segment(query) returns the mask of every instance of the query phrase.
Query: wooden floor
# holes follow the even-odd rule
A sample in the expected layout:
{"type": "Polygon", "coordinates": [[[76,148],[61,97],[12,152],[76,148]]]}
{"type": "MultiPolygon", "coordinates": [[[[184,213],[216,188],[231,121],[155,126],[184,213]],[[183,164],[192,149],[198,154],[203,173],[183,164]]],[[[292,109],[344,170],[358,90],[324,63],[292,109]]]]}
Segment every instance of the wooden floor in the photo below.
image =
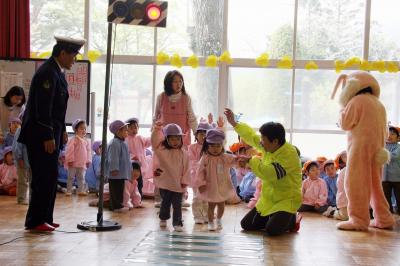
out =
{"type": "MultiPolygon", "coordinates": [[[[193,239],[193,235],[198,236],[202,239],[212,239],[215,243],[223,239],[232,249],[221,249],[236,252],[241,249],[253,252],[252,248],[257,247],[260,253],[258,265],[400,265],[400,218],[396,215],[397,223],[395,230],[389,231],[372,229],[368,232],[348,232],[336,230],[336,221],[316,214],[305,214],[299,232],[276,237],[267,237],[260,234],[246,234],[241,231],[240,220],[248,210],[244,204],[227,206],[223,221],[223,231],[209,234],[206,226],[194,225],[190,208],[183,210],[185,233],[179,235],[184,239],[193,239]],[[257,239],[261,239],[259,245],[262,249],[258,248],[257,239]],[[231,247],[236,242],[238,247],[231,247]]],[[[0,265],[130,265],[135,264],[133,258],[140,255],[146,246],[153,247],[155,242],[160,241],[158,237],[171,237],[168,232],[160,231],[158,225],[157,210],[153,206],[152,200],[145,200],[143,209],[135,209],[127,213],[118,214],[107,211],[104,214],[105,219],[116,221],[123,225],[121,230],[109,232],[94,232],[84,231],[77,233],[54,232],[49,234],[36,234],[25,231],[23,227],[27,206],[17,205],[14,197],[0,196],[0,244],[18,237],[22,237],[10,243],[0,246],[0,265]]],[[[96,220],[97,209],[87,205],[88,201],[96,196],[80,197],[75,196],[68,198],[62,194],[58,194],[55,213],[55,222],[61,223],[60,231],[79,232],[76,228],[78,222],[96,220]]],[[[181,259],[182,265],[191,265],[196,263],[181,259]]],[[[152,263],[160,265],[168,265],[168,259],[160,263],[152,263]]],[[[190,252],[179,252],[192,258],[190,252]]],[[[135,265],[146,265],[151,263],[140,262],[135,265]]],[[[249,260],[246,264],[257,265],[249,260]]],[[[242,262],[244,257],[236,261],[242,262]]],[[[170,222],[168,228],[172,231],[170,222]]],[[[200,262],[196,265],[206,265],[200,262]]],[[[224,265],[216,263],[211,265],[224,265]]],[[[186,244],[182,240],[181,245],[186,244]]],[[[178,260],[183,256],[177,256],[178,260]]]]}

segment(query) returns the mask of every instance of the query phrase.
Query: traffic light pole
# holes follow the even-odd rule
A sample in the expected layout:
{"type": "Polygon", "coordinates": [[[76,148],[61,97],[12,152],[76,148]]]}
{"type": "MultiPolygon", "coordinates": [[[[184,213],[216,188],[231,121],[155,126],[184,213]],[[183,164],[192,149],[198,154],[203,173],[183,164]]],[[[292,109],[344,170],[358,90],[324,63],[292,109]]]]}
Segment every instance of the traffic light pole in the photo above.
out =
{"type": "MultiPolygon", "coordinates": [[[[107,124],[109,108],[110,81],[111,52],[112,34],[112,23],[108,23],[107,48],[106,70],[105,83],[104,101],[103,112],[103,120],[102,143],[101,168],[99,191],[98,211],[97,216],[97,221],[83,222],[77,225],[77,228],[82,230],[99,231],[108,231],[117,230],[121,229],[122,225],[116,222],[103,220],[103,194],[104,190],[105,170],[105,164],[107,148],[107,124]]],[[[91,122],[94,123],[94,121],[91,122]]]]}

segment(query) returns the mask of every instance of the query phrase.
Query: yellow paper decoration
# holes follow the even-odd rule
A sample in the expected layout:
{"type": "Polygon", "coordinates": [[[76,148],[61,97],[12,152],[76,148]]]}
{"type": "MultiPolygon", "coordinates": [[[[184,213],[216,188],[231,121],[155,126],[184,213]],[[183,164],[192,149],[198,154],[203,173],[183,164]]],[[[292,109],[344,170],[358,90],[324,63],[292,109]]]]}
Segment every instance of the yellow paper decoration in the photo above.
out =
{"type": "Polygon", "coordinates": [[[291,58],[288,56],[283,56],[281,60],[277,63],[277,67],[283,69],[289,69],[293,67],[293,63],[291,58]]]}
{"type": "Polygon", "coordinates": [[[355,66],[359,66],[361,62],[360,58],[356,57],[353,57],[349,59],[345,62],[345,67],[347,68],[355,66]]]}
{"type": "Polygon", "coordinates": [[[223,62],[227,64],[232,64],[233,62],[233,60],[230,55],[229,51],[224,51],[220,57],[219,58],[220,62],[223,62]]]}
{"type": "Polygon", "coordinates": [[[383,61],[375,61],[371,63],[371,69],[374,70],[378,71],[382,73],[384,73],[386,70],[385,66],[385,62],[383,61]]]}
{"type": "Polygon", "coordinates": [[[96,62],[99,57],[101,56],[101,52],[97,50],[89,50],[88,53],[88,58],[91,63],[92,63],[96,62]]]}
{"type": "Polygon", "coordinates": [[[359,66],[359,69],[362,70],[367,71],[371,70],[371,66],[369,62],[366,60],[362,60],[359,66]]]}
{"type": "Polygon", "coordinates": [[[169,55],[163,52],[159,52],[157,55],[157,60],[156,58],[157,64],[164,64],[171,59],[169,58],[171,57],[167,56],[169,55]]]}
{"type": "Polygon", "coordinates": [[[313,61],[309,61],[305,66],[305,69],[308,70],[314,70],[318,69],[318,65],[313,61]]]}
{"type": "Polygon", "coordinates": [[[83,58],[82,54],[77,54],[76,56],[76,60],[83,60],[83,58]]]}
{"type": "Polygon", "coordinates": [[[176,68],[181,68],[183,65],[181,58],[176,52],[175,54],[171,56],[170,60],[170,64],[173,66],[178,67],[176,68]]]}
{"type": "Polygon", "coordinates": [[[336,73],[340,73],[345,67],[345,63],[341,60],[336,60],[335,63],[335,69],[336,73]]]}
{"type": "Polygon", "coordinates": [[[269,55],[266,53],[262,53],[260,56],[255,59],[255,61],[256,65],[260,66],[265,67],[269,65],[269,55]]]}
{"type": "Polygon", "coordinates": [[[39,52],[30,52],[30,58],[39,58],[39,52]]]}
{"type": "Polygon", "coordinates": [[[394,73],[399,72],[399,65],[398,67],[397,63],[393,62],[386,62],[386,70],[391,73],[394,73]]]}
{"type": "Polygon", "coordinates": [[[205,62],[205,65],[208,67],[216,67],[218,63],[218,57],[214,55],[209,55],[211,56],[208,56],[205,62]]]}
{"type": "Polygon", "coordinates": [[[192,67],[193,68],[197,68],[199,65],[199,60],[197,56],[193,54],[193,55],[187,58],[186,63],[187,65],[192,67]]]}
{"type": "Polygon", "coordinates": [[[50,57],[52,52],[48,51],[46,52],[40,53],[38,56],[38,58],[43,58],[41,59],[45,58],[49,58],[50,57]]]}

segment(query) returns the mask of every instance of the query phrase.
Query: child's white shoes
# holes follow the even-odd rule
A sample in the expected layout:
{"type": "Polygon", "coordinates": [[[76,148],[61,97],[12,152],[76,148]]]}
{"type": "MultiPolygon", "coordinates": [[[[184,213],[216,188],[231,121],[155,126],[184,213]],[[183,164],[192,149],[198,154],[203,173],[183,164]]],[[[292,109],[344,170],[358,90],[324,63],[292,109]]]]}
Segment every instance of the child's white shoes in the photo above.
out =
{"type": "Polygon", "coordinates": [[[159,225],[161,228],[165,228],[167,225],[167,221],[165,220],[160,220],[159,225]]]}

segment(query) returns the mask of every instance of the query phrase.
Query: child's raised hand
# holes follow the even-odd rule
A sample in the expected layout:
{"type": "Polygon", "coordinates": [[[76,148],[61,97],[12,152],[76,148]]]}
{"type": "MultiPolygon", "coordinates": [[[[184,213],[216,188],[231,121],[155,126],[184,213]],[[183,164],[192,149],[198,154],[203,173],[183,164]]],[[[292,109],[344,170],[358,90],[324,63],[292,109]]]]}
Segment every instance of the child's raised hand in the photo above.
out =
{"type": "Polygon", "coordinates": [[[235,120],[235,116],[232,110],[228,108],[225,108],[225,109],[224,113],[227,119],[228,123],[232,125],[234,128],[237,124],[237,122],[235,120]]]}
{"type": "Polygon", "coordinates": [[[222,116],[219,116],[218,119],[217,124],[219,128],[223,128],[225,123],[225,121],[222,116]]]}
{"type": "Polygon", "coordinates": [[[213,117],[212,113],[209,113],[208,116],[208,123],[211,124],[213,123],[213,117]]]}
{"type": "Polygon", "coordinates": [[[161,120],[157,120],[155,123],[156,126],[161,127],[163,126],[163,121],[161,120]]]}

